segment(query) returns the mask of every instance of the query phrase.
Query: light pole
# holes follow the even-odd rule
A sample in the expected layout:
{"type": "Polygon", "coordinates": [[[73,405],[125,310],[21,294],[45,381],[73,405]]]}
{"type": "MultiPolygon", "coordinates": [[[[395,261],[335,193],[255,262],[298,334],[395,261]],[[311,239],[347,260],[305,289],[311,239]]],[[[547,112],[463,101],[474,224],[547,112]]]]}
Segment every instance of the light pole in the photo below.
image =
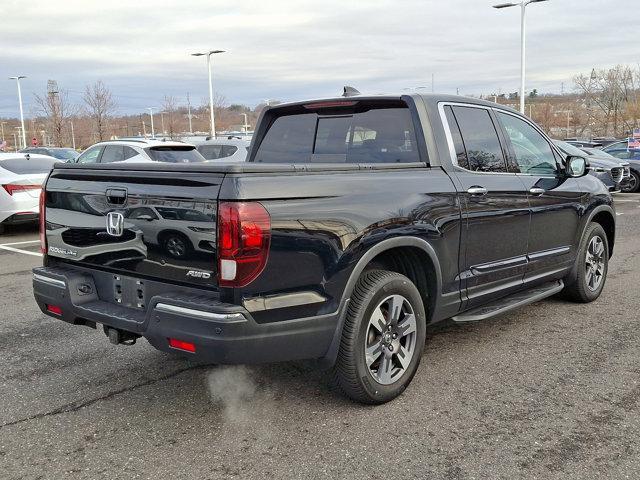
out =
{"type": "Polygon", "coordinates": [[[4,125],[8,122],[0,122],[1,132],[2,137],[2,141],[5,141],[4,129],[4,125]]]}
{"type": "Polygon", "coordinates": [[[520,111],[523,115],[525,112],[525,64],[526,60],[525,56],[526,46],[526,26],[525,22],[526,6],[532,3],[540,3],[548,0],[522,0],[519,2],[494,5],[493,8],[499,9],[517,6],[521,6],[521,76],[520,99],[520,111]]]}
{"type": "Polygon", "coordinates": [[[72,140],[72,146],[75,151],[76,148],[75,137],[74,130],[74,126],[72,121],[70,121],[71,132],[72,140]]]}
{"type": "Polygon", "coordinates": [[[220,50],[212,50],[207,52],[201,53],[194,53],[190,55],[195,56],[207,56],[207,63],[208,73],[209,87],[210,109],[210,131],[212,138],[215,138],[215,120],[214,116],[213,93],[212,79],[211,62],[211,55],[216,54],[223,53],[226,51],[220,50]]]}
{"type": "Polygon", "coordinates": [[[243,130],[245,134],[248,132],[248,128],[251,126],[248,123],[247,114],[245,113],[240,114],[244,117],[244,121],[243,130]]]}
{"type": "Polygon", "coordinates": [[[147,107],[147,108],[149,111],[151,122],[151,138],[155,138],[154,124],[153,117],[153,107],[147,107]]]}
{"type": "Polygon", "coordinates": [[[26,135],[24,125],[23,107],[22,102],[21,90],[20,83],[20,79],[26,78],[26,76],[21,75],[17,76],[9,77],[10,80],[16,80],[18,93],[19,105],[21,123],[22,131],[22,136],[23,148],[26,148],[26,135]]]}

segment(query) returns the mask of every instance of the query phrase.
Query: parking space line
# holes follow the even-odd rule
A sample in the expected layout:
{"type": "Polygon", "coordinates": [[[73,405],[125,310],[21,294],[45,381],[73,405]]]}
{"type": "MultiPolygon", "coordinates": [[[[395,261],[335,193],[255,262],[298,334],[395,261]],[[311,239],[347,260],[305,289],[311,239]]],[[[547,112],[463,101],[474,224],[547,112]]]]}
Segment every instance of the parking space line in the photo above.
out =
{"type": "Polygon", "coordinates": [[[34,240],[30,241],[26,241],[16,242],[10,243],[0,244],[0,246],[7,246],[20,245],[29,244],[38,243],[41,241],[39,240],[34,240]]]}
{"type": "Polygon", "coordinates": [[[13,252],[18,253],[35,256],[42,257],[42,254],[38,252],[32,252],[25,250],[14,248],[10,246],[2,245],[0,245],[0,249],[13,252]]]}

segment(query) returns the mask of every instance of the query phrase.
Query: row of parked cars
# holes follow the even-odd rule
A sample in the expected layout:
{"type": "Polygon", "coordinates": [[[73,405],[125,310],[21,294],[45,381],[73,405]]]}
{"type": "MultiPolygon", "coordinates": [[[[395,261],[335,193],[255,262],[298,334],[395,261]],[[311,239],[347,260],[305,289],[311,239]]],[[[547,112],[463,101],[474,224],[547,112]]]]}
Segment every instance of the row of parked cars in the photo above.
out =
{"type": "MultiPolygon", "coordinates": [[[[0,153],[0,234],[6,225],[24,223],[36,221],[38,216],[38,198],[41,185],[54,164],[59,161],[90,164],[154,162],[188,163],[193,162],[244,162],[248,152],[249,142],[246,138],[228,137],[207,140],[203,142],[192,144],[164,139],[128,138],[99,142],[80,153],[70,148],[42,147],[29,147],[17,153],[0,153]]],[[[565,141],[556,141],[557,147],[568,155],[585,157],[590,165],[590,174],[601,180],[611,191],[636,192],[640,191],[640,150],[630,150],[626,141],[611,142],[607,146],[572,139],[565,141]]]]}

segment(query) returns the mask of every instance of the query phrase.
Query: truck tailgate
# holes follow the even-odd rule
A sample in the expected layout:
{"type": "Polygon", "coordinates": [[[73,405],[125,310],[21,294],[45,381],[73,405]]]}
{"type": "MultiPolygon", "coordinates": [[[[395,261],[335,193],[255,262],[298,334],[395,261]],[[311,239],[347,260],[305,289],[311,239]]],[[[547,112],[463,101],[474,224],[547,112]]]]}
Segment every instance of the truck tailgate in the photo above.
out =
{"type": "Polygon", "coordinates": [[[158,279],[167,282],[215,288],[217,272],[216,243],[216,220],[218,195],[224,174],[176,171],[70,169],[54,169],[46,185],[46,223],[47,255],[69,262],[136,278],[158,279]]]}

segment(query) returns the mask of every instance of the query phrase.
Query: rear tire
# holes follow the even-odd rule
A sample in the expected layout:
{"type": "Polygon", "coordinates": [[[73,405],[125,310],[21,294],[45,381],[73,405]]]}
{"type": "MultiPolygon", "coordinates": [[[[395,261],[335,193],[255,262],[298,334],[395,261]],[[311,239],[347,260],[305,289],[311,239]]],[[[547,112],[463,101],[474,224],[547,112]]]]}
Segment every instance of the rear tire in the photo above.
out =
{"type": "Polygon", "coordinates": [[[631,171],[629,180],[624,187],[621,187],[621,191],[625,193],[637,193],[640,189],[640,176],[637,172],[631,171]]]}
{"type": "Polygon", "coordinates": [[[575,273],[570,281],[566,281],[566,285],[563,291],[565,297],[576,302],[587,303],[594,301],[599,297],[604,287],[608,271],[609,249],[607,236],[602,226],[597,223],[590,223],[586,229],[581,242],[576,261],[575,273]]]}
{"type": "Polygon", "coordinates": [[[425,343],[426,329],[426,318],[422,298],[417,288],[408,278],[398,273],[381,270],[373,270],[362,274],[355,287],[347,312],[338,355],[334,371],[337,382],[346,395],[357,402],[372,404],[379,404],[392,400],[403,392],[410,383],[418,368],[425,343]]]}

